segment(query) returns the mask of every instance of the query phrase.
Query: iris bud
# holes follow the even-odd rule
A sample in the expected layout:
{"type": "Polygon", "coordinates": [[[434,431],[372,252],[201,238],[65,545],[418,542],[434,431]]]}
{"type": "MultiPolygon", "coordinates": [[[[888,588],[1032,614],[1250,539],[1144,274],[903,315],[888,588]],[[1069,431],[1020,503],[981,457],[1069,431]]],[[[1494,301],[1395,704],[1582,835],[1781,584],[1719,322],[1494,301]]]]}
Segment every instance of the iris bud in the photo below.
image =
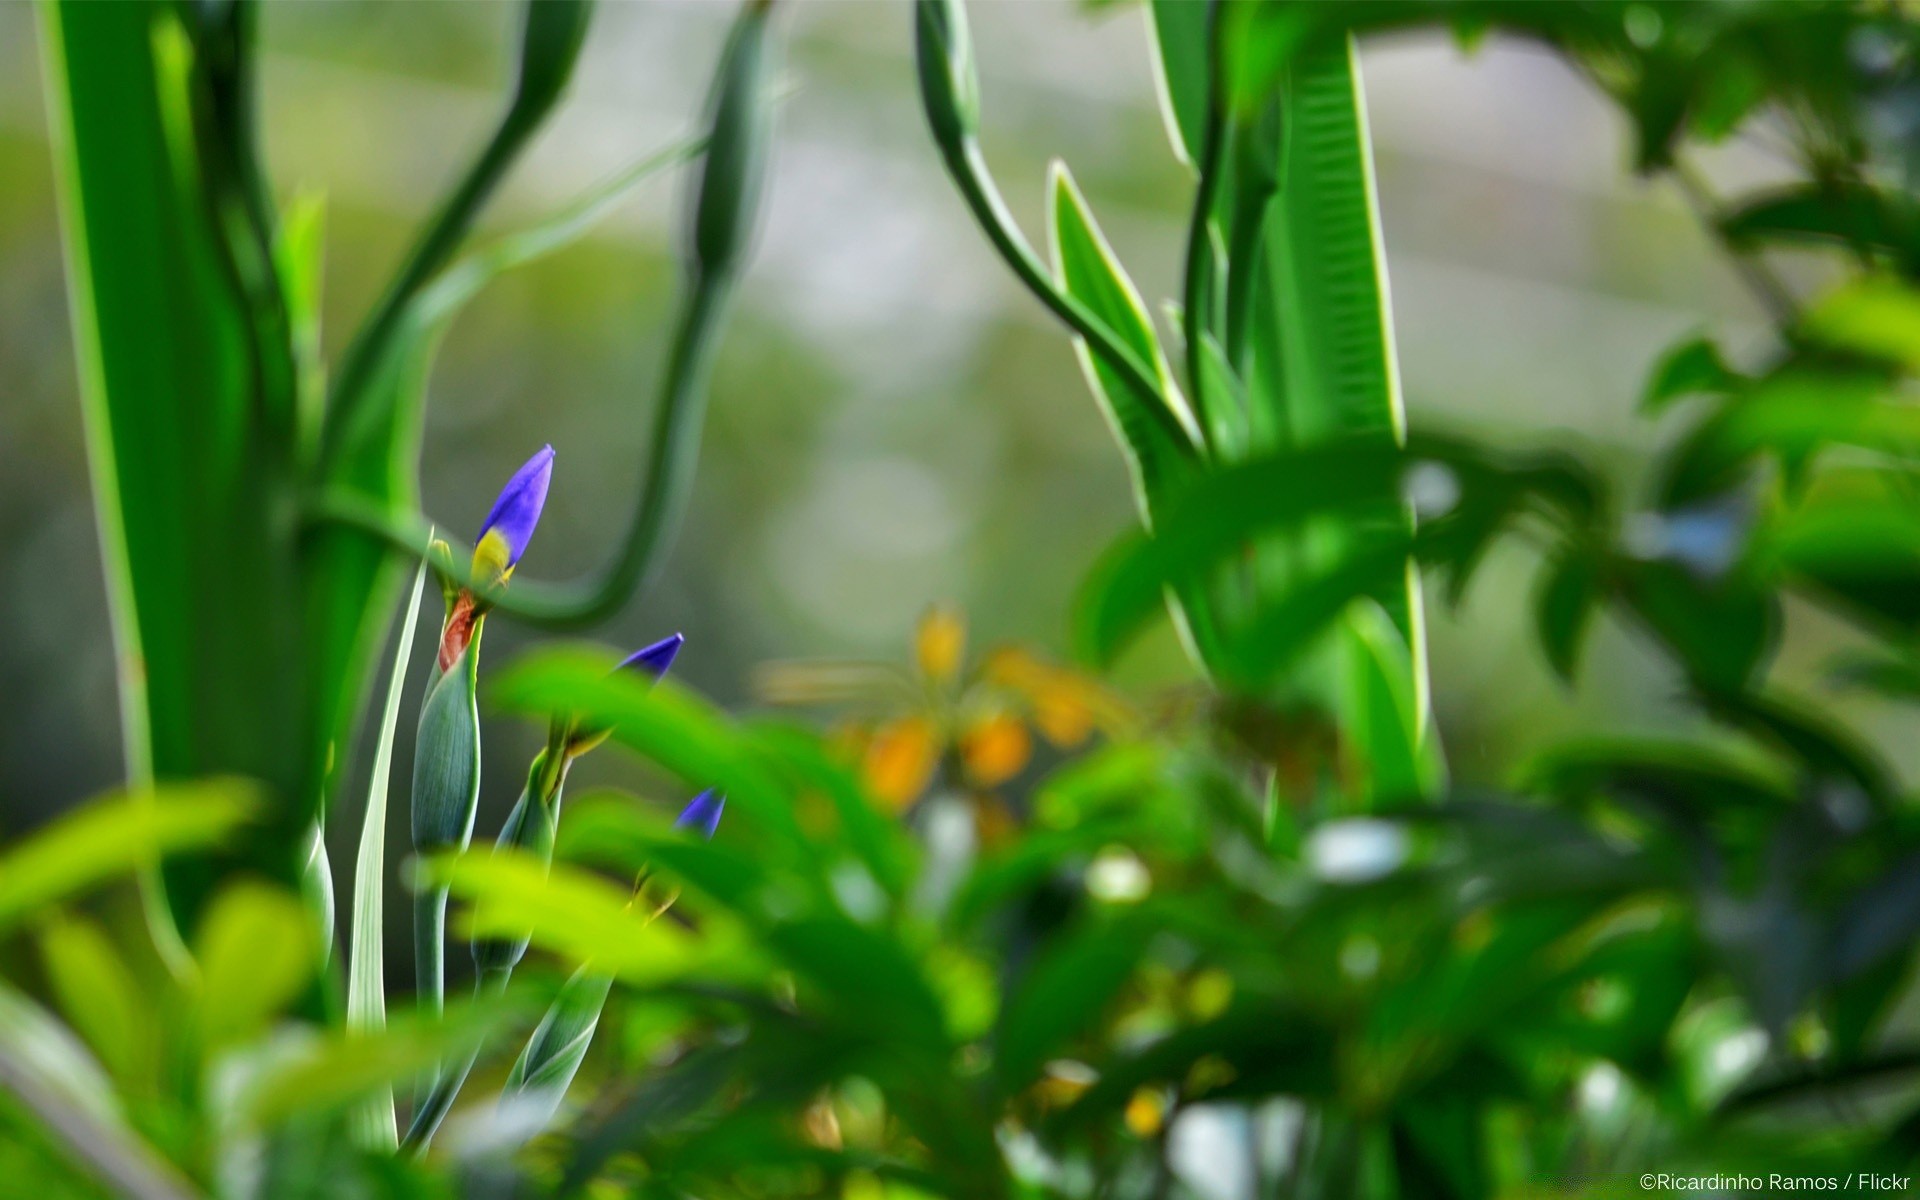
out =
{"type": "Polygon", "coordinates": [[[517,565],[538,524],[549,489],[554,451],[547,444],[514,473],[499,495],[482,525],[474,556],[475,574],[502,579],[517,565]]]}
{"type": "Polygon", "coordinates": [[[674,823],[675,828],[698,830],[706,839],[711,840],[715,834],[724,810],[725,794],[709,789],[700,793],[688,803],[674,823]]]}

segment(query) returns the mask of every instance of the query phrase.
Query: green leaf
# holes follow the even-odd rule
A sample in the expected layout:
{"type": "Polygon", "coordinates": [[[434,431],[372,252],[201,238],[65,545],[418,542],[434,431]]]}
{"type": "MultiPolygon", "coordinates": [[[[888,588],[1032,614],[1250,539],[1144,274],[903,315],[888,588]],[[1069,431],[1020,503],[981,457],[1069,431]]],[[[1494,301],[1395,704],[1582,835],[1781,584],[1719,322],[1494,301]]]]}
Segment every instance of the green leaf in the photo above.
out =
{"type": "Polygon", "coordinates": [[[1710,338],[1700,337],[1684,342],[1670,349],[1656,366],[1640,403],[1640,411],[1649,415],[1663,411],[1678,399],[1697,394],[1723,394],[1733,389],[1740,379],[1724,362],[1715,343],[1710,338]]]}
{"type": "Polygon", "coordinates": [[[1616,573],[1619,595],[1698,685],[1715,692],[1739,692],[1754,678],[1776,644],[1780,622],[1778,598],[1756,590],[1736,576],[1713,581],[1699,579],[1677,564],[1662,562],[1621,562],[1616,573]]]}
{"type": "Polygon", "coordinates": [[[1857,370],[1811,370],[1791,365],[1731,396],[1664,457],[1657,491],[1666,508],[1694,503],[1734,488],[1750,471],[1755,459],[1766,456],[1776,461],[1791,480],[1822,452],[1834,446],[1851,446],[1909,458],[1920,451],[1920,416],[1911,405],[1893,401],[1884,378],[1857,370]]]}
{"type": "Polygon", "coordinates": [[[580,963],[592,962],[597,970],[644,985],[679,979],[695,968],[745,970],[751,965],[719,922],[709,922],[698,939],[673,922],[654,920],[653,908],[636,903],[632,891],[566,864],[548,864],[525,852],[493,848],[428,859],[422,865],[424,879],[472,905],[460,927],[469,936],[529,937],[532,943],[580,963]],[[729,950],[739,957],[735,963],[726,962],[729,950]]]}
{"type": "Polygon", "coordinates": [[[1720,219],[1721,230],[1728,238],[1746,247],[1764,243],[1846,245],[1863,249],[1900,250],[1905,242],[1897,221],[1889,221],[1890,210],[1905,210],[1905,198],[1865,186],[1851,186],[1832,181],[1817,183],[1797,184],[1744,199],[1720,219]]]}
{"type": "Polygon", "coordinates": [[[531,716],[543,722],[556,713],[574,713],[586,724],[611,729],[613,738],[681,778],[693,790],[715,787],[727,795],[729,806],[759,831],[779,838],[769,849],[796,863],[806,839],[794,818],[793,792],[744,731],[717,709],[668,678],[655,686],[629,672],[615,672],[615,659],[603,651],[575,647],[543,651],[521,657],[493,679],[489,699],[503,709],[531,716]]]}
{"type": "MultiPolygon", "coordinates": [[[[298,613],[297,523],[286,518],[296,501],[292,349],[271,335],[282,289],[255,243],[261,231],[248,220],[229,220],[242,200],[223,152],[246,151],[199,137],[205,123],[233,115],[210,111],[213,66],[183,27],[186,10],[170,5],[98,5],[80,2],[44,6],[47,105],[56,145],[82,408],[113,623],[130,779],[135,783],[227,775],[263,781],[262,804],[241,848],[254,867],[291,884],[299,878],[307,830],[322,793],[323,754],[289,713],[310,711],[298,613]]],[[[211,877],[203,864],[173,863],[172,897],[185,911],[195,908],[211,877]]]]}
{"type": "Polygon", "coordinates": [[[1803,318],[1805,332],[1818,341],[1901,365],[1910,370],[1920,370],[1920,292],[1890,276],[1868,276],[1841,286],[1814,305],[1803,318]]]}
{"type": "Polygon", "coordinates": [[[814,994],[849,1032],[887,1046],[889,1054],[927,1055],[930,1062],[943,1062],[950,1050],[944,1011],[930,983],[901,945],[882,931],[869,929],[839,917],[806,917],[775,927],[763,937],[768,948],[817,990],[814,994]]]}
{"type": "Polygon", "coordinates": [[[1152,0],[1147,7],[1148,29],[1154,45],[1153,66],[1160,111],[1175,154],[1182,162],[1194,167],[1200,161],[1210,100],[1209,4],[1186,0],[1152,0]]]}
{"type": "Polygon", "coordinates": [[[1883,497],[1837,497],[1809,503],[1776,519],[1761,536],[1761,549],[1768,560],[1816,599],[1856,618],[1864,617],[1903,634],[1920,628],[1920,523],[1906,503],[1883,497]]]}
{"type": "Polygon", "coordinates": [[[443,1015],[397,1017],[380,1031],[335,1030],[284,1059],[277,1059],[244,1085],[236,1108],[255,1126],[267,1130],[295,1118],[312,1118],[334,1113],[413,1081],[446,1062],[470,1051],[524,1013],[525,999],[510,995],[448,1006],[443,1015]]]}
{"type": "Polygon", "coordinates": [[[1010,995],[994,1035],[996,1076],[1002,1095],[1014,1095],[1036,1079],[1046,1062],[1062,1054],[1074,1041],[1093,1032],[1093,1026],[1133,974],[1146,948],[1142,931],[1129,921],[1096,924],[1069,934],[1041,954],[1010,995]]]}
{"type": "Polygon", "coordinates": [[[584,966],[568,979],[510,1070],[504,1094],[519,1114],[539,1117],[539,1125],[546,1125],[558,1109],[591,1044],[612,985],[612,977],[584,966]]]}
{"type": "Polygon", "coordinates": [[[120,955],[100,925],[89,917],[55,913],[46,918],[39,931],[39,945],[48,983],[66,1017],[122,1086],[131,1090],[143,1086],[149,1078],[151,1058],[149,1011],[120,955]]]}
{"type": "Polygon", "coordinates": [[[230,1045],[250,1039],[309,983],[320,963],[315,929],[305,906],[292,894],[260,883],[241,881],[228,886],[216,896],[196,935],[194,949],[200,969],[196,1007],[201,1045],[209,1056],[230,1045]]]}
{"type": "Polygon", "coordinates": [[[1093,661],[1108,661],[1130,635],[1160,610],[1165,587],[1192,582],[1260,534],[1299,526],[1314,515],[1352,513],[1384,494],[1396,494],[1404,459],[1391,444],[1372,443],[1334,447],[1213,471],[1168,502],[1159,516],[1153,536],[1131,535],[1106,554],[1083,586],[1076,623],[1080,648],[1093,661]]]}
{"type": "Polygon", "coordinates": [[[1574,680],[1582,644],[1602,595],[1597,566],[1591,556],[1569,547],[1562,550],[1543,571],[1542,581],[1536,592],[1534,610],[1536,631],[1544,654],[1555,673],[1570,685],[1574,680]]]}
{"type": "Polygon", "coordinates": [[[10,1062],[30,1070],[68,1102],[98,1120],[118,1122],[121,1118],[120,1104],[109,1076],[86,1046],[52,1014],[5,982],[0,980],[0,1050],[10,1062]]]}
{"type": "MultiPolygon", "coordinates": [[[[359,1031],[377,1031],[385,1026],[385,956],[384,933],[385,836],[393,745],[426,573],[426,563],[423,559],[415,575],[412,591],[396,644],[376,742],[355,866],[348,978],[347,1027],[359,1031]]],[[[356,1118],[356,1134],[361,1144],[372,1149],[397,1147],[398,1131],[391,1092],[375,1096],[356,1118]]]]}
{"type": "Polygon", "coordinates": [[[179,851],[200,850],[224,844],[258,811],[254,790],[237,782],[218,781],[193,784],[177,784],[99,799],[35,832],[0,855],[0,930],[5,930],[23,917],[179,851]]]}
{"type": "Polygon", "coordinates": [[[1402,801],[1435,794],[1444,788],[1445,767],[1435,738],[1416,695],[1406,646],[1379,605],[1365,601],[1349,606],[1345,615],[1345,643],[1348,655],[1342,711],[1354,718],[1345,729],[1344,749],[1350,761],[1351,774],[1376,801],[1402,801]]]}
{"type": "MultiPolygon", "coordinates": [[[[61,1143],[68,1158],[94,1176],[104,1191],[83,1193],[183,1200],[193,1194],[190,1186],[125,1122],[112,1087],[99,1065],[62,1025],[29,999],[0,982],[0,1070],[6,1075],[6,1112],[0,1114],[0,1129],[16,1133],[15,1122],[7,1119],[16,1105],[28,1112],[38,1131],[61,1143]]],[[[0,1140],[0,1159],[13,1166],[8,1144],[0,1140]]],[[[9,1177],[9,1185],[22,1182],[9,1177]]]]}
{"type": "Polygon", "coordinates": [[[1090,352],[1083,339],[1076,339],[1076,351],[1087,379],[1123,448],[1127,451],[1143,516],[1167,487],[1183,477],[1200,438],[1192,416],[1174,385],[1144,303],[1099,230],[1064,163],[1055,162],[1050,173],[1050,226],[1054,273],[1061,286],[1113,332],[1123,345],[1150,369],[1159,393],[1153,400],[1141,396],[1122,376],[1090,352]],[[1165,423],[1143,412],[1141,406],[1154,401],[1164,406],[1186,436],[1186,444],[1176,443],[1164,431],[1165,423]]]}

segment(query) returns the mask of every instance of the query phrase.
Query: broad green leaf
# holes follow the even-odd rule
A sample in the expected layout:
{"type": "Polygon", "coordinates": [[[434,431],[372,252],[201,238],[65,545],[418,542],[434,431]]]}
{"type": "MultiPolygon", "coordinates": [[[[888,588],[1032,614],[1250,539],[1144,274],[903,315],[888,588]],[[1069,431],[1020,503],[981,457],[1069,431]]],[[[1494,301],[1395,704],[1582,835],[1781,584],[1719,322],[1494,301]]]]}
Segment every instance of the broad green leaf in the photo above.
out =
{"type": "MultiPolygon", "coordinates": [[[[1230,652],[1241,687],[1256,691],[1298,663],[1326,636],[1355,601],[1373,598],[1405,578],[1414,544],[1408,538],[1386,538],[1358,547],[1326,569],[1303,575],[1283,595],[1268,603],[1233,641],[1230,652]]],[[[1351,711],[1341,710],[1342,727],[1348,736],[1373,720],[1365,708],[1351,711]]],[[[1349,691],[1354,702],[1369,701],[1373,688],[1349,691]]],[[[1410,695],[1416,685],[1410,677],[1404,684],[1410,695]]],[[[1416,723],[1424,721],[1424,713],[1416,707],[1416,723]]],[[[1346,647],[1352,653],[1369,654],[1346,647]]]]}
{"type": "Polygon", "coordinates": [[[1008,999],[994,1036],[996,1077],[1002,1094],[1015,1094],[1037,1078],[1047,1060],[1061,1056],[1079,1038],[1086,1036],[1132,975],[1146,948],[1140,930],[1127,921],[1098,924],[1068,934],[1037,957],[1008,999]]]}
{"type": "Polygon", "coordinates": [[[1700,393],[1722,394],[1732,389],[1740,379],[1725,363],[1716,344],[1709,338],[1699,337],[1685,341],[1669,350],[1656,366],[1640,402],[1640,411],[1649,414],[1661,412],[1682,398],[1700,393]]]}
{"type": "Polygon", "coordinates": [[[0,931],[39,909],[64,901],[106,881],[155,862],[168,854],[223,845],[259,810],[253,790],[231,780],[195,784],[179,784],[98,799],[39,830],[0,854],[0,931]]]}
{"type": "Polygon", "coordinates": [[[1816,340],[1902,365],[1910,370],[1920,370],[1920,292],[1891,276],[1870,276],[1847,283],[1821,299],[1804,315],[1804,331],[1816,340]]]}
{"type": "Polygon", "coordinates": [[[1570,548],[1557,555],[1544,570],[1534,603],[1535,629],[1544,654],[1555,673],[1568,683],[1573,682],[1583,641],[1602,594],[1596,565],[1591,556],[1570,548]]]}
{"type": "MultiPolygon", "coordinates": [[[[1248,77],[1268,80],[1252,94],[1237,94],[1236,106],[1251,112],[1272,86],[1282,86],[1277,127],[1280,189],[1265,218],[1263,242],[1229,270],[1257,273],[1247,304],[1252,315],[1248,399],[1255,454],[1359,434],[1403,443],[1405,424],[1364,94],[1352,40],[1345,35],[1300,42],[1305,33],[1293,26],[1311,19],[1290,9],[1260,4],[1245,37],[1235,42],[1232,88],[1244,88],[1248,77]]],[[[1421,725],[1426,722],[1427,688],[1422,604],[1417,574],[1382,577],[1374,595],[1409,648],[1408,669],[1421,725]]],[[[1348,523],[1318,526],[1297,546],[1261,546],[1256,574],[1262,595],[1293,568],[1301,552],[1324,569],[1355,527],[1348,523]]],[[[1360,526],[1409,526],[1411,521],[1396,488],[1378,492],[1360,526]]],[[[1364,724],[1365,712],[1340,712],[1343,726],[1364,724]]]]}
{"type": "Polygon", "coordinates": [[[1256,349],[1276,358],[1280,392],[1264,399],[1284,407],[1283,423],[1300,441],[1311,442],[1358,431],[1383,431],[1405,437],[1383,244],[1362,89],[1351,45],[1343,42],[1314,50],[1292,65],[1283,110],[1283,184],[1274,215],[1267,223],[1264,284],[1270,291],[1273,328],[1256,335],[1256,349]]]}
{"type": "Polygon", "coordinates": [[[1890,395],[1885,379],[1855,370],[1825,371],[1787,368],[1743,390],[1706,419],[1665,455],[1657,490],[1663,506],[1673,508],[1729,491],[1742,481],[1758,457],[1769,456],[1793,479],[1829,447],[1855,447],[1909,458],[1920,452],[1920,412],[1890,395]]]}
{"type": "Polygon", "coordinates": [[[1105,556],[1084,585],[1078,628],[1082,650],[1096,661],[1109,659],[1129,635],[1160,609],[1165,587],[1197,578],[1263,533],[1298,527],[1313,516],[1337,517],[1366,509],[1380,494],[1396,495],[1404,458],[1391,444],[1347,445],[1241,465],[1211,473],[1165,504],[1153,535],[1130,535],[1105,556]]]}
{"type": "MultiPolygon", "coordinates": [[[[427,568],[424,559],[416,571],[411,595],[397,639],[379,726],[355,864],[348,975],[347,1024],[349,1029],[378,1031],[385,1023],[385,955],[384,932],[385,836],[393,744],[427,568]]],[[[376,1096],[356,1120],[358,1137],[371,1148],[397,1146],[398,1132],[391,1093],[376,1096]]]]}
{"type": "MultiPolygon", "coordinates": [[[[422,867],[426,879],[472,905],[456,926],[469,936],[529,937],[532,944],[642,985],[677,979],[696,969],[722,970],[731,939],[722,923],[710,920],[698,939],[673,922],[654,920],[654,909],[625,888],[566,864],[547,864],[521,851],[489,848],[426,860],[422,867]]],[[[741,955],[736,969],[746,969],[750,959],[741,955]]]]}
{"type": "Polygon", "coordinates": [[[1857,731],[1840,722],[1816,704],[1777,689],[1706,696],[1708,711],[1722,722],[1734,726],[1794,759],[1807,781],[1816,786],[1851,785],[1876,806],[1883,809],[1895,803],[1900,793],[1896,778],[1879,751],[1857,731]]]}
{"type": "Polygon", "coordinates": [[[1762,534],[1760,548],[1766,559],[1814,598],[1852,616],[1869,618],[1899,632],[1920,628],[1920,517],[1903,501],[1884,496],[1838,497],[1809,503],[1775,520],[1762,534]]]}
{"type": "Polygon", "coordinates": [[[669,812],[648,813],[641,810],[631,798],[614,792],[585,796],[570,805],[567,819],[562,825],[556,849],[561,858],[577,863],[617,869],[633,876],[659,874],[667,884],[683,885],[749,919],[764,920],[772,909],[788,910],[795,902],[795,889],[789,885],[777,886],[756,857],[693,838],[671,827],[669,812]]]}
{"type": "Polygon", "coordinates": [[[216,896],[194,938],[194,952],[200,968],[196,1009],[202,1048],[209,1054],[252,1037],[308,984],[319,965],[319,947],[309,912],[296,896],[266,885],[243,880],[229,885],[216,896]]]}
{"type": "Polygon", "coordinates": [[[573,713],[589,724],[609,728],[614,739],[680,777],[691,790],[718,788],[743,818],[759,831],[780,839],[769,848],[793,856],[805,839],[794,818],[792,790],[744,732],[724,714],[669,678],[653,685],[629,672],[614,672],[615,660],[604,652],[575,648],[543,651],[522,657],[493,679],[488,697],[500,707],[545,721],[555,713],[573,713]]]}
{"type": "Polygon", "coordinates": [[[525,999],[509,995],[449,1005],[444,1014],[429,1018],[411,1014],[394,1018],[382,1031],[333,1030],[291,1055],[277,1060],[245,1086],[237,1107],[254,1126],[268,1130],[290,1119],[326,1116],[415,1080],[447,1061],[468,1052],[525,1013],[525,999]]]}
{"type": "Polygon", "coordinates": [[[1146,7],[1148,27],[1154,46],[1153,67],[1161,114],[1176,157],[1192,167],[1200,162],[1210,101],[1209,4],[1192,0],[1152,0],[1146,7]]]}
{"type": "Polygon", "coordinates": [[[771,929],[763,937],[768,949],[811,985],[846,1030],[888,1046],[889,1054],[923,1054],[940,1063],[950,1051],[945,1015],[936,994],[914,959],[888,934],[836,917],[803,918],[771,929]]]}
{"type": "Polygon", "coordinates": [[[1752,680],[1777,642],[1780,620],[1778,598],[1754,590],[1747,582],[1735,576],[1716,581],[1699,580],[1682,567],[1666,561],[1622,563],[1617,574],[1618,594],[1699,685],[1714,691],[1739,692],[1752,680]]]}
{"type": "Polygon", "coordinates": [[[1082,340],[1076,340],[1076,351],[1086,376],[1130,462],[1143,518],[1165,488],[1184,477],[1199,437],[1193,418],[1174,385],[1143,302],[1093,220],[1065,165],[1056,161],[1050,173],[1050,225],[1054,272],[1061,286],[1101,321],[1148,367],[1161,392],[1156,398],[1141,397],[1123,378],[1091,353],[1082,340]],[[1164,424],[1141,410],[1146,403],[1159,403],[1172,414],[1188,439],[1185,446],[1174,442],[1164,431],[1164,424]]]}
{"type": "Polygon", "coordinates": [[[101,926],[89,916],[55,913],[44,920],[39,931],[39,944],[47,981],[63,1013],[119,1083],[130,1090],[144,1086],[150,1077],[152,1025],[147,1001],[141,996],[125,963],[101,926]]]}
{"type": "Polygon", "coordinates": [[[1806,243],[1853,246],[1857,248],[1911,252],[1911,236],[1901,228],[1902,220],[1911,221],[1912,211],[1904,195],[1824,179],[1818,183],[1798,184],[1746,198],[1719,220],[1723,235],[1746,246],[1761,243],[1806,243]]]}

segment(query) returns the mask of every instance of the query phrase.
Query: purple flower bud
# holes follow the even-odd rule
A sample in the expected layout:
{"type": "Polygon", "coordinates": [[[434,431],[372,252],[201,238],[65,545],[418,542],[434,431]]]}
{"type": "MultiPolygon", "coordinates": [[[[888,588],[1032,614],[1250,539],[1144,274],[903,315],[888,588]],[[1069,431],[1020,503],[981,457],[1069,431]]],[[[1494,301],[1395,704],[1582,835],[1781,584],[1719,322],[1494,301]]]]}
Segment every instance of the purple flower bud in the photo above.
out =
{"type": "Polygon", "coordinates": [[[676,632],[668,637],[635,652],[620,663],[620,668],[633,668],[641,671],[655,681],[665,676],[685,641],[684,636],[676,632]]]}
{"type": "Polygon", "coordinates": [[[554,451],[548,444],[530,458],[508,481],[483,523],[475,552],[475,567],[487,566],[502,576],[517,564],[537,526],[549,488],[554,451]]]}
{"type": "Polygon", "coordinates": [[[723,814],[725,799],[724,795],[710,789],[702,792],[690,801],[675,822],[675,828],[691,828],[700,830],[709,841],[714,835],[723,814]]]}

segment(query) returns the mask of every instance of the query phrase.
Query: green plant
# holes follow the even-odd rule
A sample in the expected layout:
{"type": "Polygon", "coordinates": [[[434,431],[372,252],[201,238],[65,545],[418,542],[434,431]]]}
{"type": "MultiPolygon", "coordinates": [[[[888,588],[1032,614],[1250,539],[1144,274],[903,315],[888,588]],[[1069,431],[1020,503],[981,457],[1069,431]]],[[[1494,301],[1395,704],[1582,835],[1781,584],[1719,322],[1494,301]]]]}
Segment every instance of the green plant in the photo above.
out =
{"type": "MultiPolygon", "coordinates": [[[[441,1194],[1459,1197],[1687,1192],[1715,1173],[1795,1174],[1853,1191],[1917,1165],[1920,1060],[1910,1036],[1920,917],[1920,818],[1887,749],[1822,709],[1848,689],[1904,705],[1920,695],[1912,389],[1920,362],[1920,231],[1912,207],[1920,33],[1905,12],[1866,4],[1151,3],[1168,130],[1195,183],[1180,303],[1156,323],[1062,167],[1051,178],[1052,263],[1017,232],[983,163],[979,85],[955,0],[917,2],[920,89],[936,149],[996,254],[1067,328],[1134,471],[1142,519],[1091,570],[1072,618],[1080,652],[1098,667],[1164,613],[1181,629],[1203,683],[1199,702],[1149,702],[1036,758],[968,748],[1006,709],[1099,690],[1025,654],[966,671],[957,619],[935,615],[908,671],[868,665],[772,672],[775,690],[917,738],[898,771],[788,718],[730,716],[651,669],[634,673],[589,647],[539,650],[490,678],[486,699],[549,730],[495,846],[470,848],[479,617],[492,607],[555,622],[591,613],[640,576],[680,493],[715,305],[738,262],[760,90],[723,86],[713,112],[688,303],[634,538],[602,588],[563,592],[505,579],[531,529],[522,521],[459,567],[385,491],[307,493],[313,553],[428,554],[448,593],[416,780],[422,1003],[389,1019],[378,977],[378,815],[424,569],[398,643],[356,882],[347,1023],[275,1022],[318,970],[310,915],[289,897],[308,818],[273,774],[257,799],[166,785],[70,818],[0,857],[0,934],[35,923],[49,1008],[9,984],[0,1004],[0,1176],[58,1193],[441,1194]],[[1681,186],[1774,322],[1775,343],[1737,366],[1708,338],[1688,339],[1652,367],[1645,408],[1666,424],[1651,472],[1623,481],[1574,452],[1402,426],[1354,40],[1388,27],[1529,38],[1565,58],[1632,121],[1640,170],[1681,186]],[[1536,641],[1571,687],[1594,623],[1616,619],[1657,649],[1700,722],[1657,739],[1592,730],[1485,784],[1449,780],[1427,706],[1418,571],[1456,602],[1497,543],[1537,554],[1536,641]],[[71,906],[85,888],[169,855],[196,863],[210,887],[170,972],[148,946],[120,946],[71,906]],[[702,792],[677,822],[608,790],[559,801],[569,760],[609,739],[702,792]],[[1687,165],[1695,148],[1765,120],[1787,148],[1793,183],[1722,202],[1687,165]],[[1846,627],[1853,650],[1811,682],[1788,684],[1775,651],[1811,609],[1846,627]],[[1824,252],[1836,283],[1809,301],[1777,280],[1767,252],[1784,244],[1824,252]],[[482,986],[446,1000],[434,946],[447,924],[472,941],[482,986]],[[280,828],[271,887],[218,868],[213,850],[280,828]],[[464,1085],[475,1135],[426,1145],[464,1085]],[[403,1142],[393,1090],[428,1078],[403,1142]],[[997,828],[980,820],[967,788],[992,787],[997,828]]],[[[536,65],[573,35],[536,4],[521,92],[486,162],[511,154],[554,77],[536,65]]],[[[228,95],[221,9],[195,32],[154,36],[155,61],[228,95]]],[[[540,232],[399,289],[454,306],[485,273],[552,243],[540,232]]],[[[434,323],[400,299],[369,328],[427,322],[408,355],[343,370],[342,380],[421,365],[434,323]]],[[[757,80],[764,11],[748,8],[721,77],[757,80]]],[[[110,372],[93,420],[117,422],[110,372]]]]}

